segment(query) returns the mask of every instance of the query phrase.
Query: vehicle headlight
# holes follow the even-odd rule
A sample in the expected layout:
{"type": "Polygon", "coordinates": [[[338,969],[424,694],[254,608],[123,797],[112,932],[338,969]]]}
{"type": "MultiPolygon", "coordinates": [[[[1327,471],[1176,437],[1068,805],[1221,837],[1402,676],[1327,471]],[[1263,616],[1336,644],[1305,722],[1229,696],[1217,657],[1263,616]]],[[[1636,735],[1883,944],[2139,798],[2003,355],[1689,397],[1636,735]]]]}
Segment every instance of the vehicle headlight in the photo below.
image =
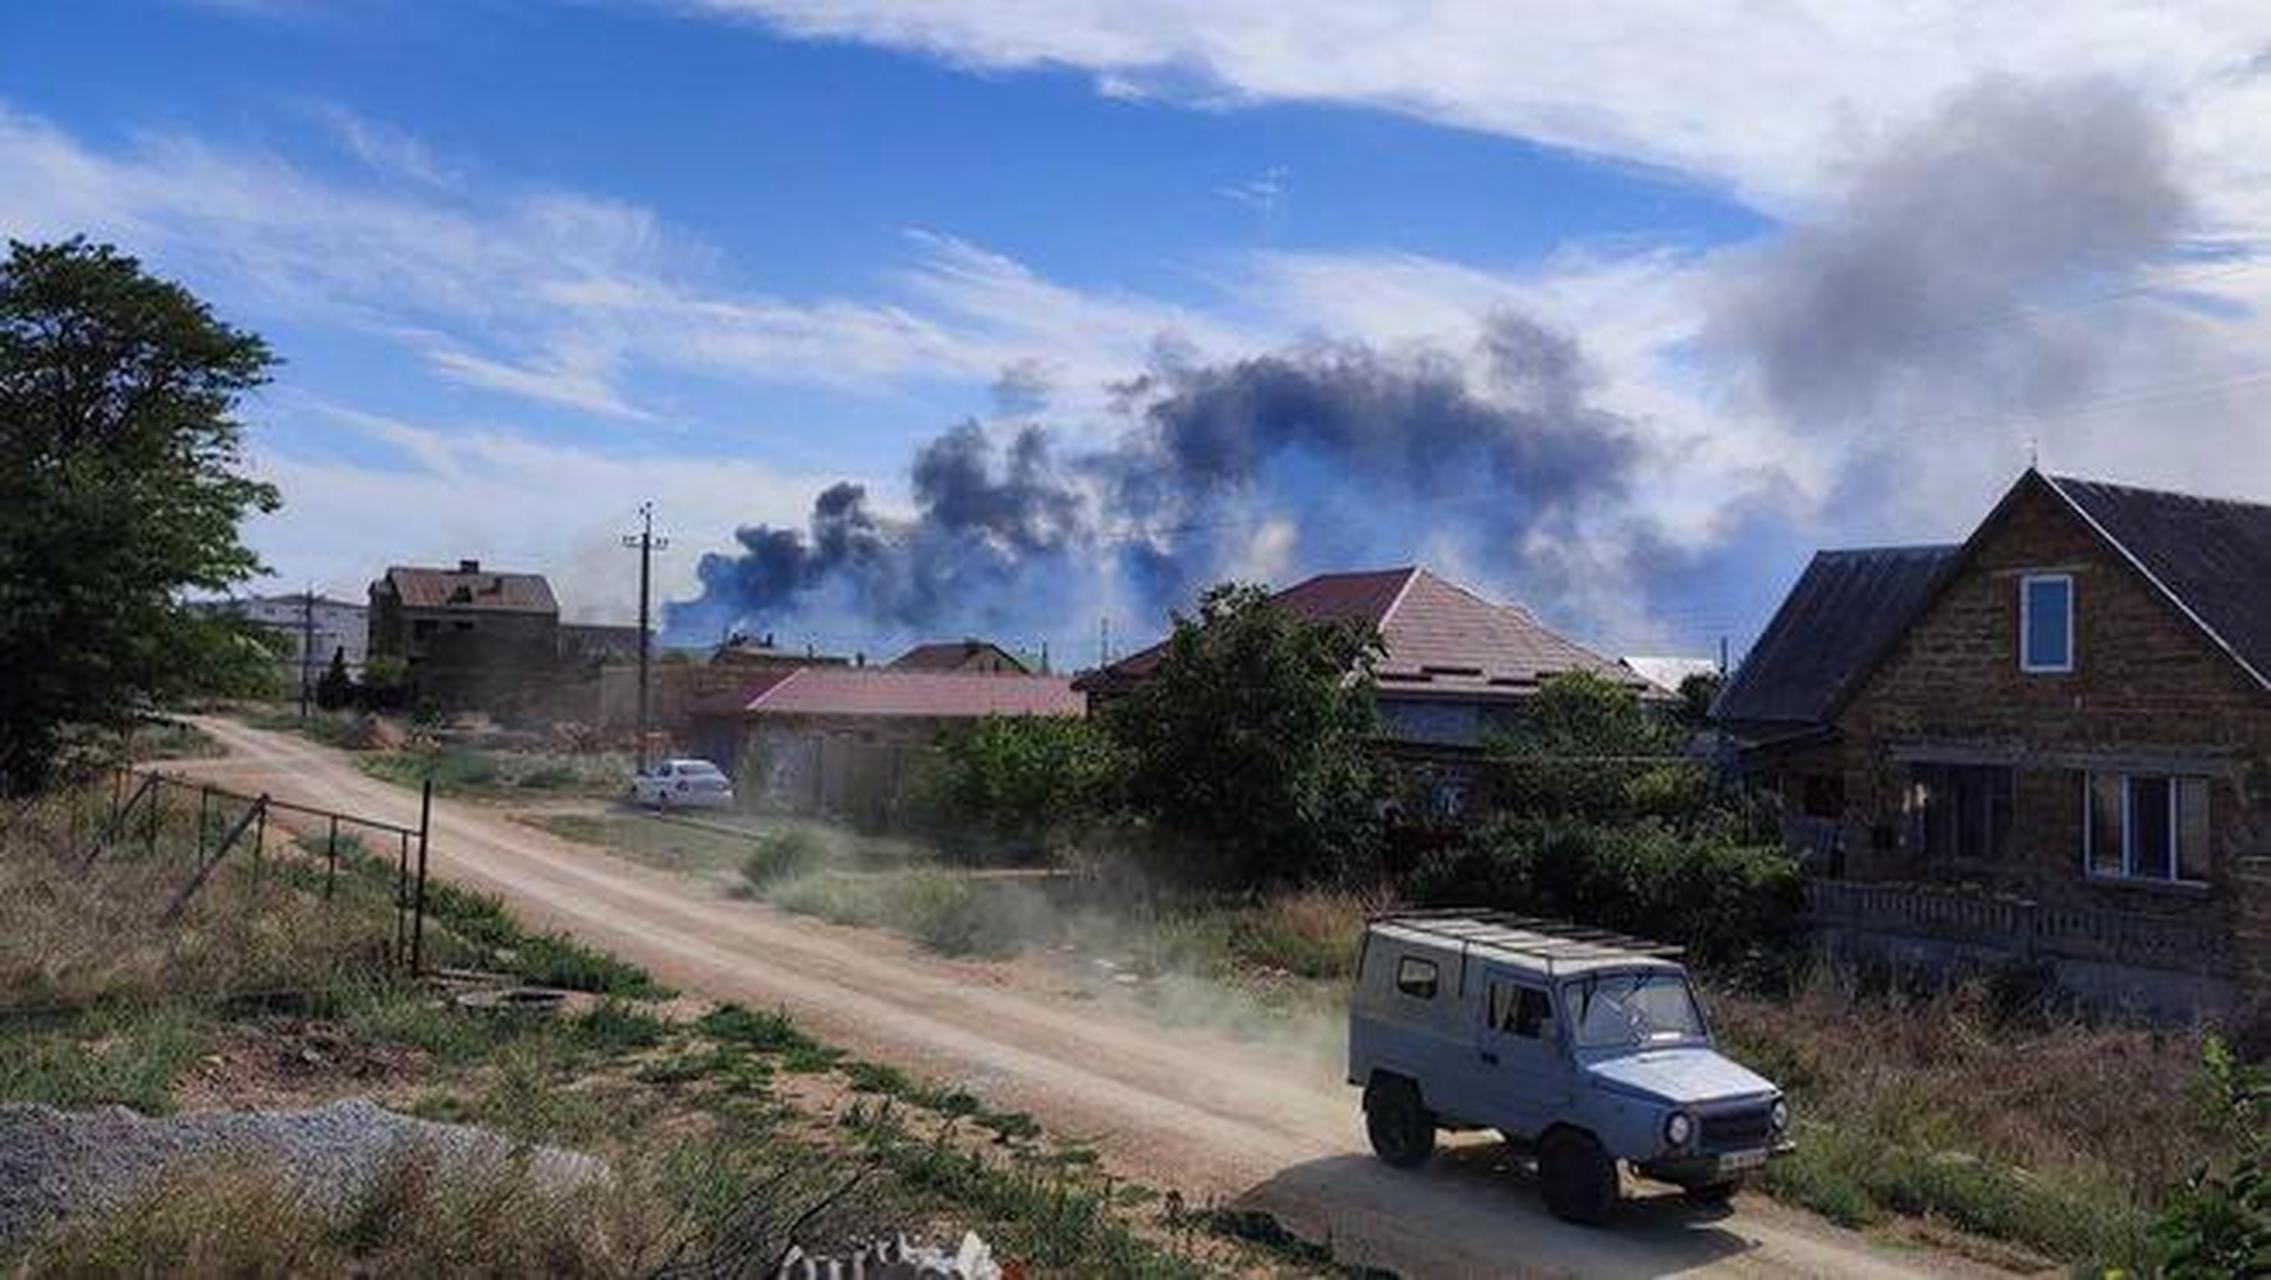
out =
{"type": "Polygon", "coordinates": [[[1778,1133],[1785,1131],[1788,1127],[1789,1117],[1789,1110],[1785,1100],[1778,1098],[1773,1105],[1770,1115],[1770,1121],[1773,1129],[1778,1133]]]}
{"type": "Polygon", "coordinates": [[[1694,1126],[1692,1118],[1686,1112],[1676,1111],[1667,1116],[1664,1128],[1664,1136],[1667,1143],[1675,1147],[1685,1146],[1693,1136],[1694,1126]]]}

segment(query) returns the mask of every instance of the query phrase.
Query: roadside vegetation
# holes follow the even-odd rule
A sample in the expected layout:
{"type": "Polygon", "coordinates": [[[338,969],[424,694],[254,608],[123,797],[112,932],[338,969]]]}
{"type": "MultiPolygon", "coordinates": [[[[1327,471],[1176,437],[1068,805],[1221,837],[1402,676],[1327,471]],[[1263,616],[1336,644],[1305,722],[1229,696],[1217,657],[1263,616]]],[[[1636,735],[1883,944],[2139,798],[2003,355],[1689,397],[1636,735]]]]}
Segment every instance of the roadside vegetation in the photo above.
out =
{"type": "Polygon", "coordinates": [[[506,1141],[492,1154],[402,1147],[332,1194],[317,1194],[285,1164],[243,1148],[205,1149],[76,1212],[0,1243],[0,1272],[138,1273],[154,1261],[204,1274],[767,1274],[791,1241],[825,1254],[895,1230],[949,1243],[973,1229],[1029,1275],[1158,1277],[1332,1273],[1310,1247],[1288,1237],[1255,1241],[1216,1229],[1203,1208],[1113,1176],[1092,1148],[966,1090],[858,1059],[814,1038],[781,1011],[690,1004],[616,958],[522,926],[491,897],[432,882],[426,940],[434,964],[582,994],[537,1010],[456,997],[474,988],[409,980],[396,966],[392,863],[349,841],[326,900],[325,840],[276,830],[260,861],[236,849],[170,923],[161,914],[194,859],[194,814],[115,842],[81,870],[81,835],[108,811],[106,787],[52,792],[0,833],[0,1100],[74,1109],[118,1103],[150,1116],[209,1106],[308,1107],[354,1094],[423,1120],[481,1127],[506,1141]],[[600,1159],[604,1177],[564,1176],[540,1154],[554,1148],[600,1159]]]}

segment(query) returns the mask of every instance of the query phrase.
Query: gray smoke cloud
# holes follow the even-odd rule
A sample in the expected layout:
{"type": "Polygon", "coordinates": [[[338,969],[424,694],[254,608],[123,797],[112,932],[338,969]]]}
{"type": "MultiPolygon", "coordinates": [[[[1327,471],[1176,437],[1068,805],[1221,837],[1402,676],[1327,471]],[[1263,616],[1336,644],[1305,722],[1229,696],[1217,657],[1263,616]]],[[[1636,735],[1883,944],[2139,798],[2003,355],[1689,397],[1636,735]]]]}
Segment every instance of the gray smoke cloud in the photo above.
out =
{"type": "Polygon", "coordinates": [[[1974,85],[1860,165],[1840,206],[1731,262],[1707,329],[1710,344],[1747,370],[1767,405],[1791,420],[1822,429],[1949,407],[2018,410],[2055,405],[2081,391],[2105,364],[2103,326],[2059,319],[2061,297],[2120,279],[2171,251],[2190,213],[2164,124],[2133,91],[2107,80],[2081,79],[2043,85],[1994,80],[1974,85]]]}
{"type": "MultiPolygon", "coordinates": [[[[992,431],[968,421],[925,443],[910,463],[911,519],[875,514],[861,485],[840,482],[819,494],[806,528],[742,527],[736,553],[707,555],[698,566],[699,596],[665,607],[666,629],[684,639],[708,639],[729,628],[760,630],[823,614],[853,617],[871,628],[908,634],[943,627],[1021,627],[1045,633],[1064,629],[1064,601],[1093,594],[1098,575],[1112,575],[1149,617],[1163,616],[1233,564],[1264,522],[1290,528],[1304,566],[1354,567],[1412,558],[1428,538],[1455,527],[1459,542],[1505,558],[1536,535],[1561,536],[1593,505],[1623,496],[1639,451],[1627,421],[1590,403],[1591,380],[1576,341],[1516,315],[1494,317],[1470,359],[1437,349],[1381,351],[1356,342],[1320,343],[1234,362],[1206,364],[1164,348],[1145,373],[1117,389],[1118,415],[1105,445],[1064,449],[1056,432],[1032,422],[992,431]]],[[[1037,379],[1020,372],[1003,380],[1023,388],[1037,379]]],[[[1026,409],[1040,396],[1003,397],[1026,409]]]]}

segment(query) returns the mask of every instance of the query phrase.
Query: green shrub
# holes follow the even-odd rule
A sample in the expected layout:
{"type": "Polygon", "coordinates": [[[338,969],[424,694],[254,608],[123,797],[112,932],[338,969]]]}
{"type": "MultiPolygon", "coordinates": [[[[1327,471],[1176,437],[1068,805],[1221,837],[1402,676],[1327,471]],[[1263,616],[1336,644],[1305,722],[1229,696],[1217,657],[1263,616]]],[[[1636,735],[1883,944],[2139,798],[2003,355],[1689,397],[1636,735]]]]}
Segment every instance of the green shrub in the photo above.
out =
{"type": "Polygon", "coordinates": [[[1067,717],[989,716],[940,736],[932,763],[919,780],[910,806],[914,815],[949,857],[962,862],[999,861],[1028,864],[1046,857],[1053,836],[1088,823],[1115,808],[1125,759],[1097,722],[1067,717]]]}
{"type": "Polygon", "coordinates": [[[2240,1060],[2221,1038],[2211,1033],[2203,1039],[2200,1081],[2195,1092],[2206,1119],[2232,1137],[2237,1154],[2223,1167],[2202,1164],[2170,1195],[2152,1231],[2156,1243],[2166,1251],[2164,1274],[2179,1277],[2271,1274],[2271,1131],[2264,1122],[2271,1107],[2271,1069],[2240,1060]]]}
{"type": "Polygon", "coordinates": [[[935,872],[918,872],[905,877],[899,886],[895,914],[901,927],[922,944],[945,955],[1002,954],[1016,951],[1015,929],[988,910],[989,900],[966,878],[935,872]]]}
{"type": "Polygon", "coordinates": [[[1699,962],[1720,963],[1785,954],[1797,941],[1804,892],[1796,864],[1779,849],[1738,846],[1706,834],[1683,835],[1654,820],[1605,827],[1581,819],[1503,818],[1474,831],[1465,843],[1429,858],[1409,882],[1410,895],[1421,904],[1493,907],[1574,920],[1683,944],[1699,962]]]}
{"type": "Polygon", "coordinates": [[[762,891],[769,886],[804,875],[818,868],[826,857],[826,849],[819,835],[805,829],[792,827],[760,837],[742,866],[743,879],[754,889],[762,891]]]}

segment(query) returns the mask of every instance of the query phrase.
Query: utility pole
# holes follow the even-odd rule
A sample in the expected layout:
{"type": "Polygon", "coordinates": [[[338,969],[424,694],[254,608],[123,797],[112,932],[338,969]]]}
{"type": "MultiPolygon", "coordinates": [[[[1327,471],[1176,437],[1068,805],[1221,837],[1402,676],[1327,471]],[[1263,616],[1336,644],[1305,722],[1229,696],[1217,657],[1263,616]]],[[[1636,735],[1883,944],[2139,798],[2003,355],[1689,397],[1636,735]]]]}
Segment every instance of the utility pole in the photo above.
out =
{"type": "Polygon", "coordinates": [[[635,756],[637,769],[641,774],[647,770],[650,653],[651,643],[649,622],[652,552],[667,547],[667,539],[656,538],[653,533],[653,502],[641,503],[642,530],[637,536],[625,535],[622,540],[624,547],[638,550],[640,554],[639,590],[639,622],[636,741],[635,756]]]}
{"type": "Polygon", "coordinates": [[[310,664],[312,660],[314,631],[313,612],[314,591],[312,582],[303,594],[303,616],[302,620],[300,714],[302,721],[308,718],[311,689],[310,664]]]}

